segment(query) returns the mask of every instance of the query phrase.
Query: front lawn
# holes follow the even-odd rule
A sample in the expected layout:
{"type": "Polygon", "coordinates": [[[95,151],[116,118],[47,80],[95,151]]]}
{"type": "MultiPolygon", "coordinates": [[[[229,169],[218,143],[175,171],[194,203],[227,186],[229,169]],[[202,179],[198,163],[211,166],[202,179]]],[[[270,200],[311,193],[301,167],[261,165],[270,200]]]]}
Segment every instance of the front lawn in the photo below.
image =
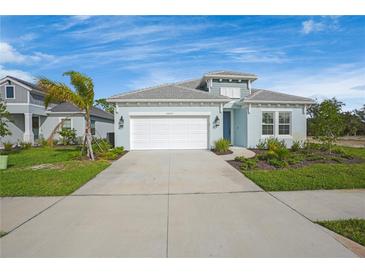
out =
{"type": "Polygon", "coordinates": [[[242,171],[245,175],[265,190],[268,191],[284,191],[305,190],[328,189],[342,189],[365,188],[365,163],[360,164],[315,164],[301,168],[269,170],[256,170],[242,171]]]}
{"type": "Polygon", "coordinates": [[[323,221],[317,222],[319,224],[335,232],[356,242],[364,246],[365,246],[365,219],[349,219],[347,220],[323,221]]]}
{"type": "Polygon", "coordinates": [[[276,151],[264,150],[265,149],[257,150],[258,156],[253,159],[245,159],[242,157],[238,157],[233,161],[229,161],[233,166],[238,169],[254,182],[267,191],[286,191],[305,190],[328,189],[342,189],[365,188],[365,148],[336,147],[332,152],[326,151],[321,147],[311,146],[293,151],[282,148],[275,144],[276,151]]]}
{"type": "Polygon", "coordinates": [[[110,161],[102,160],[91,161],[85,160],[80,160],[80,150],[75,147],[57,147],[55,148],[44,147],[40,148],[33,148],[10,153],[8,161],[9,165],[8,169],[0,171],[0,196],[59,196],[68,195],[90,180],[103,170],[110,165],[110,161]]]}

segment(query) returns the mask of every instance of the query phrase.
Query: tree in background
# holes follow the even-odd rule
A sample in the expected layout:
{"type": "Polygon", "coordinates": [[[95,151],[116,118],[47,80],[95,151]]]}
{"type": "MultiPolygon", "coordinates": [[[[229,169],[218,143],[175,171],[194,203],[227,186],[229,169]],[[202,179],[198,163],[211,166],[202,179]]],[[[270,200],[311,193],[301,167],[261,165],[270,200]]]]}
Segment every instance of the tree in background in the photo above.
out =
{"type": "Polygon", "coordinates": [[[96,107],[100,107],[104,110],[110,113],[114,114],[115,105],[111,103],[107,102],[105,98],[103,98],[95,100],[95,105],[96,107]]]}
{"type": "Polygon", "coordinates": [[[361,134],[360,132],[363,126],[363,122],[361,121],[360,117],[355,114],[354,111],[347,111],[342,114],[345,122],[344,129],[344,135],[356,136],[359,132],[361,134]]]}
{"type": "Polygon", "coordinates": [[[85,129],[83,147],[83,152],[86,145],[87,149],[87,155],[89,159],[94,160],[94,156],[92,146],[91,121],[90,116],[91,109],[93,105],[94,101],[94,87],[93,82],[91,78],[85,75],[74,71],[70,71],[63,74],[69,76],[75,91],[63,83],[53,81],[44,77],[40,78],[37,83],[40,88],[46,92],[45,103],[45,107],[49,107],[48,106],[50,102],[67,102],[72,104],[76,106],[81,110],[85,112],[85,120],[86,124],[85,129]]]}
{"type": "Polygon", "coordinates": [[[10,115],[8,111],[6,110],[6,106],[3,100],[0,97],[0,137],[4,137],[8,135],[11,135],[11,132],[9,131],[7,123],[10,115]]]}
{"type": "Polygon", "coordinates": [[[357,133],[359,135],[365,135],[365,103],[362,108],[358,110],[356,109],[354,110],[354,114],[358,117],[361,122],[361,126],[357,133]]]}
{"type": "Polygon", "coordinates": [[[336,141],[338,137],[342,135],[345,127],[344,118],[342,114],[342,107],[344,104],[334,98],[322,101],[322,103],[313,105],[308,112],[310,116],[311,121],[309,125],[310,127],[310,132],[313,134],[314,138],[327,145],[330,151],[333,145],[336,141]]]}

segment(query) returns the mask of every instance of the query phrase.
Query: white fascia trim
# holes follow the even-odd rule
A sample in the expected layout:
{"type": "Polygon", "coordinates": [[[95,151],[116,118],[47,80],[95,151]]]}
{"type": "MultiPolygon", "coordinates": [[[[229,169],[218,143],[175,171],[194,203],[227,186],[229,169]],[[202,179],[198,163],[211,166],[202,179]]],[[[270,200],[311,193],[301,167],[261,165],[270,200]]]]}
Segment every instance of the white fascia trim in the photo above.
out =
{"type": "Polygon", "coordinates": [[[246,104],[245,103],[249,104],[253,103],[258,104],[299,104],[310,105],[315,103],[315,101],[270,101],[252,100],[246,100],[242,101],[242,104],[246,104]]]}
{"type": "Polygon", "coordinates": [[[59,112],[45,111],[46,114],[52,114],[59,115],[74,114],[85,114],[85,112],[59,112]]]}
{"type": "Polygon", "coordinates": [[[11,78],[7,77],[6,77],[3,79],[2,80],[0,85],[2,86],[6,81],[10,81],[15,83],[20,86],[28,90],[32,90],[32,88],[30,88],[30,87],[23,84],[11,78]]]}
{"type": "Polygon", "coordinates": [[[131,112],[130,111],[129,116],[209,116],[212,114],[209,112],[131,112]]]}
{"type": "Polygon", "coordinates": [[[208,78],[224,78],[241,79],[249,79],[254,80],[258,79],[257,76],[247,76],[231,75],[225,75],[215,74],[213,75],[207,75],[203,77],[208,78]]]}
{"type": "Polygon", "coordinates": [[[9,106],[23,105],[24,106],[26,105],[31,106],[43,108],[46,108],[43,106],[34,104],[24,103],[11,103],[7,102],[6,105],[9,106]]]}
{"type": "Polygon", "coordinates": [[[214,102],[218,103],[223,102],[228,102],[232,100],[230,99],[226,98],[228,99],[107,99],[107,102],[113,103],[132,102],[155,102],[153,103],[160,102],[214,102]]]}

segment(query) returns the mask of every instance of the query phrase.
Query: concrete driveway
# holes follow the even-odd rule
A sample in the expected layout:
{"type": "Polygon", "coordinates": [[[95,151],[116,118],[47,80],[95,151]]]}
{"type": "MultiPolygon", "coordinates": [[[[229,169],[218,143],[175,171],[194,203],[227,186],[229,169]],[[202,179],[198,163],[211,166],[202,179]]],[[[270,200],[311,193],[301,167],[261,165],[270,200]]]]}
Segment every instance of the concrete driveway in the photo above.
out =
{"type": "Polygon", "coordinates": [[[336,240],[328,233],[268,193],[264,192],[218,156],[208,151],[139,151],[129,153],[72,195],[62,199],[15,229],[1,239],[1,257],[8,257],[354,257],[355,255],[336,240]]]}

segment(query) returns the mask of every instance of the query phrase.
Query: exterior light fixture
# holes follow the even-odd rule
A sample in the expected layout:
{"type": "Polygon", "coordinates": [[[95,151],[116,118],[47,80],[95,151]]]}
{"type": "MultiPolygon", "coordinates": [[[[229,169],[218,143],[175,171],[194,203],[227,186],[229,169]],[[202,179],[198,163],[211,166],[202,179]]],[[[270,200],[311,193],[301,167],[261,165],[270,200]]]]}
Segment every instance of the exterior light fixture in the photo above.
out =
{"type": "Polygon", "coordinates": [[[216,116],[213,122],[214,127],[218,127],[220,124],[220,120],[218,116],[216,116]]]}
{"type": "Polygon", "coordinates": [[[124,119],[122,115],[119,120],[119,128],[123,128],[124,126],[124,119]]]}

